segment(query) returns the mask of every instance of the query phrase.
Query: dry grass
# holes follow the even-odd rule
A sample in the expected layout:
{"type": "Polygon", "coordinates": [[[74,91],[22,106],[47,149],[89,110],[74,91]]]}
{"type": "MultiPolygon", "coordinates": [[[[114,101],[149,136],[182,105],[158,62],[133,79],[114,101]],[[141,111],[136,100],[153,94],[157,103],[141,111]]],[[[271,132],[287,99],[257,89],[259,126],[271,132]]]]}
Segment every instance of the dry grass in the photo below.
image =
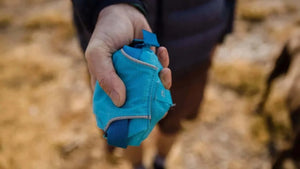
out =
{"type": "Polygon", "coordinates": [[[275,92],[281,89],[279,87],[275,85],[267,103],[265,107],[265,113],[271,116],[273,125],[273,128],[272,133],[274,136],[275,141],[283,142],[287,140],[288,140],[292,130],[290,121],[289,114],[286,104],[286,95],[280,92],[275,92]]]}
{"type": "Polygon", "coordinates": [[[248,63],[240,62],[236,62],[233,64],[234,63],[228,64],[216,64],[213,66],[212,73],[213,80],[217,82],[219,84],[225,87],[233,90],[237,92],[238,94],[248,96],[253,96],[258,94],[263,90],[264,84],[265,73],[263,68],[259,66],[252,65],[248,63]]]}
{"type": "Polygon", "coordinates": [[[240,15],[244,20],[256,22],[263,21],[268,15],[269,14],[268,11],[267,11],[262,8],[258,8],[256,7],[250,8],[246,6],[244,7],[242,7],[240,11],[240,15]]]}
{"type": "Polygon", "coordinates": [[[268,130],[268,127],[264,118],[260,116],[255,116],[257,117],[253,117],[252,121],[251,132],[253,139],[264,145],[268,145],[266,144],[269,143],[270,138],[270,134],[268,130]]]}
{"type": "MultiPolygon", "coordinates": [[[[2,29],[6,28],[10,26],[13,20],[13,17],[10,15],[1,14],[0,17],[0,29],[2,29]]],[[[0,3],[1,5],[1,1],[0,3]]]]}
{"type": "Polygon", "coordinates": [[[26,29],[33,30],[41,29],[58,28],[64,28],[70,25],[70,21],[64,18],[60,15],[54,11],[52,12],[44,13],[37,15],[32,16],[32,17],[25,21],[24,25],[26,29]]]}
{"type": "Polygon", "coordinates": [[[271,139],[274,139],[280,148],[286,146],[285,141],[289,136],[291,127],[287,110],[285,103],[285,95],[281,92],[274,92],[280,90],[280,87],[274,87],[265,108],[265,114],[262,116],[255,116],[254,113],[255,107],[264,89],[266,74],[266,70],[261,66],[249,63],[240,62],[236,62],[233,64],[227,64],[219,63],[214,65],[212,71],[212,80],[223,87],[230,89],[234,91],[244,98],[248,100],[249,112],[253,113],[252,119],[251,132],[254,141],[255,140],[262,145],[266,145],[269,141],[271,139]],[[268,126],[267,117],[270,117],[272,121],[272,131],[269,130],[268,126]],[[270,132],[272,136],[270,139],[270,132]]]}
{"type": "Polygon", "coordinates": [[[242,19],[253,22],[259,22],[264,20],[268,17],[275,14],[281,14],[285,13],[289,10],[284,4],[282,1],[274,0],[271,4],[270,2],[261,0],[262,1],[246,1],[239,3],[240,5],[238,12],[242,19]]]}
{"type": "MultiPolygon", "coordinates": [[[[129,168],[129,164],[123,161],[119,164],[111,165],[106,162],[103,151],[103,142],[100,138],[91,109],[91,95],[87,81],[87,71],[74,37],[75,32],[71,22],[71,14],[61,15],[69,10],[67,1],[39,0],[0,0],[0,2],[8,3],[17,4],[24,16],[15,16],[18,14],[12,14],[19,22],[15,22],[12,17],[0,15],[3,19],[4,27],[14,26],[15,29],[6,29],[7,34],[1,34],[0,47],[7,44],[7,48],[0,58],[0,110],[1,114],[0,121],[0,169],[20,168],[25,169],[35,169],[62,168],[66,169],[95,168],[129,168]],[[58,10],[59,5],[63,5],[63,9],[58,10]],[[21,34],[25,38],[15,38],[21,34]],[[40,2],[44,4],[40,6],[40,2]]],[[[200,118],[194,121],[195,127],[193,131],[189,129],[184,133],[191,132],[186,138],[190,141],[178,144],[173,148],[174,163],[170,163],[170,168],[186,168],[181,166],[191,167],[192,163],[187,163],[189,159],[208,156],[209,161],[194,163],[195,168],[208,164],[208,167],[201,167],[214,169],[215,162],[229,163],[229,168],[234,169],[246,167],[246,169],[252,168],[253,163],[267,163],[268,159],[262,157],[258,154],[254,154],[250,144],[254,145],[260,154],[265,153],[255,141],[266,143],[269,138],[268,132],[263,120],[259,118],[252,121],[251,108],[255,105],[252,101],[259,96],[263,88],[265,73],[262,66],[241,62],[226,64],[214,64],[212,71],[212,80],[206,91],[208,97],[204,103],[204,110],[200,118]],[[250,131],[256,138],[249,140],[250,131]],[[253,129],[247,128],[253,122],[253,129]],[[225,161],[222,157],[228,157],[225,161]],[[187,147],[192,147],[191,151],[187,147]]],[[[273,112],[284,112],[282,101],[279,97],[272,97],[268,111],[273,112]]],[[[250,9],[243,14],[245,18],[260,20],[266,18],[269,13],[259,10],[257,15],[250,9]]],[[[280,114],[275,120],[280,119],[280,114]]],[[[156,151],[151,146],[151,151],[156,151]]]]}
{"type": "Polygon", "coordinates": [[[55,76],[55,71],[53,70],[46,69],[42,66],[38,64],[30,63],[32,64],[26,64],[23,62],[17,61],[13,61],[14,63],[13,62],[14,67],[7,67],[6,65],[6,69],[2,74],[0,80],[0,87],[2,84],[4,88],[5,87],[10,88],[14,90],[23,87],[29,87],[34,88],[38,86],[51,81],[54,80],[55,76]]]}

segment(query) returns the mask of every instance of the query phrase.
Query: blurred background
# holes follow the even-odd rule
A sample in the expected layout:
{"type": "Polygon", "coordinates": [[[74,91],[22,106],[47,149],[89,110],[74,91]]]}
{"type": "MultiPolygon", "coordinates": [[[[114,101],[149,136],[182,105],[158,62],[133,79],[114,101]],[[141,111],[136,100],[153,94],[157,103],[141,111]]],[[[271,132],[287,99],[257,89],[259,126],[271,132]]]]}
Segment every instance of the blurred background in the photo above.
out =
{"type": "MultiPolygon", "coordinates": [[[[122,159],[123,153],[121,149],[117,149],[113,157],[105,157],[103,153],[103,140],[99,134],[91,107],[91,92],[89,86],[88,74],[83,56],[76,38],[76,33],[73,27],[70,1],[54,0],[0,0],[0,169],[60,169],[129,168],[129,164],[122,159]]],[[[293,133],[289,111],[286,105],[286,99],[294,80],[288,74],[275,80],[262,113],[257,113],[257,107],[266,89],[265,81],[274,67],[276,60],[280,54],[286,41],[293,37],[292,33],[300,29],[300,0],[239,0],[234,33],[227,37],[225,43],[217,49],[210,75],[209,84],[205,93],[205,99],[199,116],[195,121],[184,123],[184,130],[173,148],[168,161],[169,168],[176,169],[186,168],[191,169],[270,169],[274,160],[272,150],[280,151],[291,147],[291,140],[293,133]]],[[[155,130],[150,138],[145,141],[147,155],[144,160],[149,166],[154,152],[155,130]]],[[[298,169],[291,159],[287,158],[284,163],[284,169],[298,169]]]]}

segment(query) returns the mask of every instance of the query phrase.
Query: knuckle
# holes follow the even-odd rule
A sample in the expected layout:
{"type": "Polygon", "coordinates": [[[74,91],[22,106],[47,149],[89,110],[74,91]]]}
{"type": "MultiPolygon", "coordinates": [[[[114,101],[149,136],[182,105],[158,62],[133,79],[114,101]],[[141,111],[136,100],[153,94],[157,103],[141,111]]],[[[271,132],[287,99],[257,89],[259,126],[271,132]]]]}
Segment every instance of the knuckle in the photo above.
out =
{"type": "Polygon", "coordinates": [[[102,56],[110,56],[112,52],[112,48],[109,42],[103,42],[103,40],[101,40],[97,39],[99,40],[94,40],[91,42],[89,44],[85,52],[85,58],[88,60],[92,60],[98,57],[101,57],[106,58],[102,56]]]}
{"type": "Polygon", "coordinates": [[[92,47],[88,47],[85,52],[85,56],[86,60],[91,60],[94,56],[95,58],[95,53],[96,53],[95,49],[92,47]]]}
{"type": "Polygon", "coordinates": [[[106,88],[105,83],[106,85],[105,78],[101,77],[103,78],[101,78],[98,80],[99,84],[103,89],[106,88]]]}

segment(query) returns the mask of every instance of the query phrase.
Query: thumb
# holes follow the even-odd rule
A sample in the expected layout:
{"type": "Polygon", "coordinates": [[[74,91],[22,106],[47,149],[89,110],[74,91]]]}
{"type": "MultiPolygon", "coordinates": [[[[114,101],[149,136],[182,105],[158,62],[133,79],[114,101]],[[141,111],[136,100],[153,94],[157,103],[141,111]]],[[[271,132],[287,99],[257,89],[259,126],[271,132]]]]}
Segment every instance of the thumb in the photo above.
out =
{"type": "Polygon", "coordinates": [[[125,86],[123,82],[119,77],[114,70],[110,72],[104,72],[103,74],[99,74],[97,78],[97,80],[99,84],[105,92],[111,99],[114,104],[118,107],[122,106],[125,102],[126,98],[126,93],[125,86]]]}
{"type": "Polygon", "coordinates": [[[101,87],[104,91],[111,99],[114,104],[119,107],[123,105],[125,103],[126,97],[126,90],[125,86],[123,82],[118,75],[117,75],[112,62],[111,55],[111,51],[110,53],[105,43],[100,42],[102,41],[97,41],[94,44],[95,40],[94,42],[90,42],[85,54],[90,73],[91,75],[95,77],[101,87]]]}

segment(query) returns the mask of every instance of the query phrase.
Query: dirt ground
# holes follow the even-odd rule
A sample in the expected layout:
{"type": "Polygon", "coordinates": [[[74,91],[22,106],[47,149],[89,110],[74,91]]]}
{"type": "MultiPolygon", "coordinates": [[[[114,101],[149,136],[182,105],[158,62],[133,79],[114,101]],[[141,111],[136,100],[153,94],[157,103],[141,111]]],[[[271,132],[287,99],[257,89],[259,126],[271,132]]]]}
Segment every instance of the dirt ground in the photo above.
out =
{"type": "MultiPolygon", "coordinates": [[[[51,0],[0,0],[0,151],[0,169],[89,169],[130,168],[128,163],[121,157],[125,154],[121,149],[117,149],[114,156],[107,160],[103,153],[104,142],[97,129],[91,108],[91,97],[86,66],[76,38],[76,34],[71,21],[71,1],[51,0]]],[[[168,167],[172,169],[269,169],[272,165],[266,145],[270,138],[262,118],[257,116],[254,112],[264,87],[265,78],[271,70],[283,44],[292,32],[300,27],[300,5],[299,0],[240,0],[234,33],[226,39],[225,44],[219,47],[216,53],[207,88],[199,117],[192,122],[184,122],[184,129],[175,144],[168,159],[168,167]]],[[[285,140],[289,133],[290,125],[284,102],[285,97],[290,84],[288,78],[280,78],[276,82],[266,107],[266,112],[272,115],[277,126],[276,145],[280,150],[288,146],[285,140]]],[[[152,157],[155,152],[154,144],[156,130],[145,143],[146,152],[145,163],[150,167],[152,157]]],[[[290,162],[285,163],[286,169],[296,169],[290,162]]]]}

